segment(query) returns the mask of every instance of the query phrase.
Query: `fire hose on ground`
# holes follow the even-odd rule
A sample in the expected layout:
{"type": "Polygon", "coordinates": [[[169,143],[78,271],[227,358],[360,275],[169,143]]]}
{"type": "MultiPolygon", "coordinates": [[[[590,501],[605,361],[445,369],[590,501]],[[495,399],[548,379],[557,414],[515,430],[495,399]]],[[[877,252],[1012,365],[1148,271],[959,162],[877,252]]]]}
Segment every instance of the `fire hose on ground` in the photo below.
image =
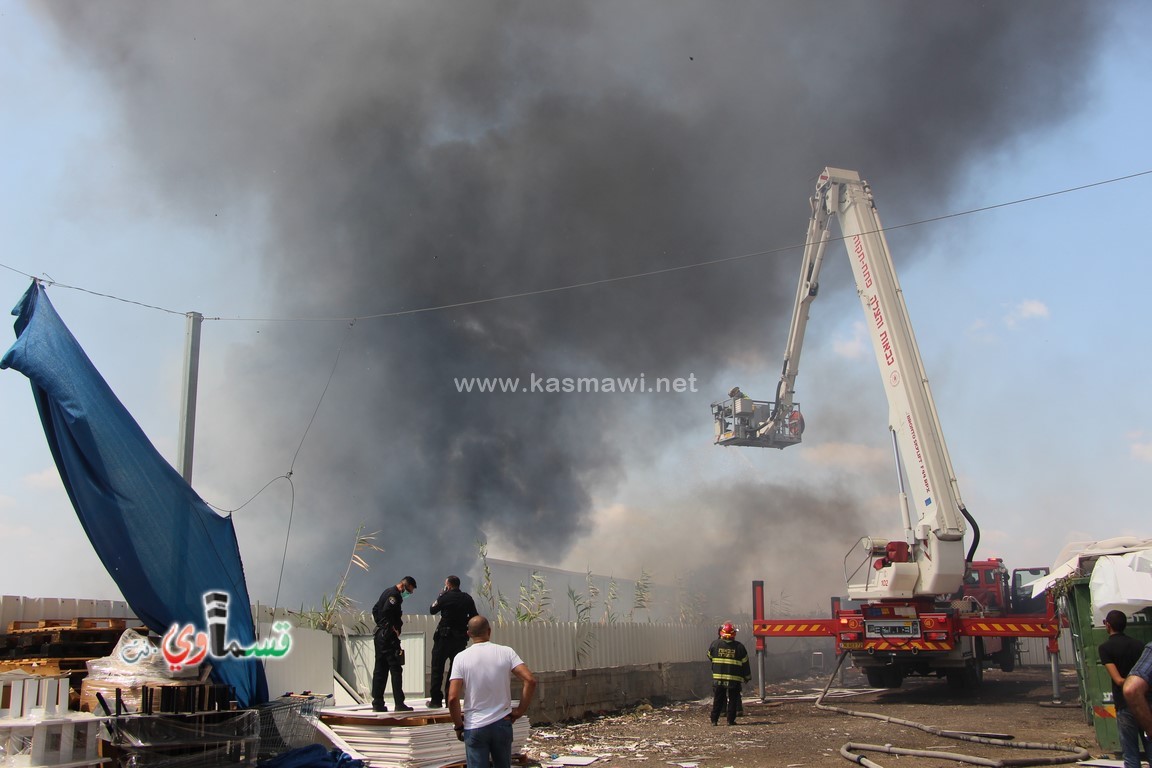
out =
{"type": "Polygon", "coordinates": [[[883,767],[858,753],[866,751],[887,753],[902,756],[916,756],[955,761],[976,765],[1003,768],[1019,766],[1060,765],[1089,759],[1091,755],[1085,749],[1052,743],[1020,742],[978,735],[966,732],[948,730],[907,720],[879,714],[852,710],[822,703],[846,656],[845,652],[839,655],[838,662],[823,690],[815,702],[815,707],[822,710],[860,717],[864,717],[913,728],[941,737],[1011,749],[1055,751],[1071,754],[1029,758],[1011,758],[996,760],[961,754],[936,751],[907,749],[893,746],[849,742],[840,747],[840,754],[851,762],[871,768],[883,767]]]}

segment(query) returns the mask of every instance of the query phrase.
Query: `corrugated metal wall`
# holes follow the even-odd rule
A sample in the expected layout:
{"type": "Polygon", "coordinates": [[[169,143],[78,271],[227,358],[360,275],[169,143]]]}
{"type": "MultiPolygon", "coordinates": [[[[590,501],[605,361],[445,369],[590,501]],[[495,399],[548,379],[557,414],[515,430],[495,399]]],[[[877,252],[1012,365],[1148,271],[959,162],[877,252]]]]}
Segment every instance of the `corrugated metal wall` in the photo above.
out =
{"type": "MultiPolygon", "coordinates": [[[[676,624],[585,624],[563,623],[507,623],[494,625],[493,641],[513,647],[534,671],[549,672],[703,660],[708,646],[717,635],[714,626],[688,626],[676,624]]],[[[125,602],[4,596],[0,600],[0,631],[6,631],[11,621],[86,617],[134,618],[125,602]]],[[[426,668],[438,616],[405,614],[405,647],[412,655],[413,690],[423,688],[415,684],[418,669],[426,668]]],[[[1030,638],[1021,641],[1021,658],[1024,665],[1047,665],[1046,639],[1030,638]]],[[[1060,638],[1060,664],[1073,665],[1071,638],[1066,628],[1060,638]]],[[[740,639],[753,651],[754,642],[749,625],[739,625],[740,639]]],[[[371,663],[371,650],[362,662],[371,663]]]]}
{"type": "MultiPolygon", "coordinates": [[[[534,672],[561,672],[668,663],[705,661],[707,648],[716,636],[716,627],[685,626],[669,624],[625,624],[593,625],[565,622],[561,623],[509,623],[494,625],[492,641],[513,648],[534,672]]],[[[414,699],[425,695],[426,677],[429,670],[433,635],[440,617],[426,615],[406,615],[401,641],[407,658],[402,677],[405,694],[414,699]]],[[[364,695],[368,693],[375,661],[372,636],[356,634],[343,643],[339,671],[351,685],[364,695]]],[[[750,636],[751,626],[744,626],[739,629],[744,637],[750,636]]],[[[753,650],[753,641],[746,643],[753,650]]]]}
{"type": "MultiPolygon", "coordinates": [[[[1047,638],[1022,638],[1019,643],[1021,664],[1025,666],[1046,666],[1050,664],[1047,653],[1047,638]]],[[[1069,628],[1065,628],[1060,631],[1059,642],[1059,664],[1071,666],[1075,664],[1072,636],[1069,628]]]]}
{"type": "MultiPolygon", "coordinates": [[[[572,622],[539,623],[507,623],[494,625],[492,641],[513,647],[529,667],[536,671],[561,671],[704,660],[708,646],[716,636],[716,628],[711,626],[687,626],[675,624],[579,624],[572,622]]],[[[404,615],[404,634],[406,638],[423,633],[430,658],[432,639],[439,617],[427,615],[404,615]]],[[[741,639],[752,648],[751,626],[739,626],[741,639]]]]}

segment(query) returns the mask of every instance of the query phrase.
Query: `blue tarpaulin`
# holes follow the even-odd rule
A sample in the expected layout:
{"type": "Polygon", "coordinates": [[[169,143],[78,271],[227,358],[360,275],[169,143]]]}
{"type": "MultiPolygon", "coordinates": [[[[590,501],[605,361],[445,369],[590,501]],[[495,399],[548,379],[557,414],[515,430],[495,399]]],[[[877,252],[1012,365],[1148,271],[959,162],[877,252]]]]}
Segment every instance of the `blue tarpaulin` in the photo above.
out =
{"type": "MultiPolygon", "coordinates": [[[[14,309],[16,341],[0,361],[0,368],[12,368],[28,376],[50,449],[74,509],[95,550],[137,617],[151,630],[162,636],[174,624],[206,629],[204,596],[208,593],[228,594],[226,636],[243,648],[253,647],[256,639],[249,598],[232,519],[216,514],[152,445],[140,427],[116,397],[54,309],[40,283],[35,281],[14,309]]],[[[233,686],[240,706],[251,706],[267,701],[267,684],[261,663],[251,657],[211,658],[214,681],[233,686]]]]}

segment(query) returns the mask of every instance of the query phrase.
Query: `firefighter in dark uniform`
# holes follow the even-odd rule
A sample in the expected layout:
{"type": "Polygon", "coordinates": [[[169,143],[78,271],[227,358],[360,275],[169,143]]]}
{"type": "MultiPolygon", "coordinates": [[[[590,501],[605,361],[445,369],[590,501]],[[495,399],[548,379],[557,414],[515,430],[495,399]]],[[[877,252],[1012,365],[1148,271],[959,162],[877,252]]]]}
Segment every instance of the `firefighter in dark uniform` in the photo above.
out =
{"type": "Polygon", "coordinates": [[[712,725],[717,726],[720,714],[724,711],[728,726],[735,725],[736,717],[741,705],[742,684],[751,680],[751,670],[748,654],[744,645],[735,639],[737,629],[731,622],[727,622],[719,628],[718,637],[711,645],[708,651],[708,657],[711,663],[714,694],[710,718],[712,725]]]}
{"type": "Polygon", "coordinates": [[[459,577],[451,575],[446,578],[444,589],[430,607],[430,613],[434,615],[439,613],[441,617],[433,637],[434,641],[431,657],[431,672],[429,708],[443,708],[443,682],[446,664],[450,672],[452,659],[468,645],[467,625],[470,619],[478,614],[473,598],[461,590],[459,577]]]}
{"type": "Polygon", "coordinates": [[[395,708],[397,712],[413,711],[412,707],[405,705],[402,679],[404,659],[400,639],[402,624],[402,600],[416,591],[416,580],[410,576],[405,576],[399,583],[384,590],[371,612],[377,625],[374,635],[375,663],[372,682],[372,706],[374,711],[381,712],[388,711],[382,697],[390,675],[395,708]]]}

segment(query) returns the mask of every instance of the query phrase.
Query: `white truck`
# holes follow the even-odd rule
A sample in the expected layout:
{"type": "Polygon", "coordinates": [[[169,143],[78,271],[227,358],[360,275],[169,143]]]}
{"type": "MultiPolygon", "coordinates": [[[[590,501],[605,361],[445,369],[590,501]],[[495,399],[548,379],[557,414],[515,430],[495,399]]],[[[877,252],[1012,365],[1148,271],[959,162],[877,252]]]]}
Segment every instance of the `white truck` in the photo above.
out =
{"type": "Polygon", "coordinates": [[[962,500],[909,316],[869,185],[856,172],[828,167],[818,178],[781,376],[774,401],[752,400],[737,388],[712,406],[716,445],[784,448],[801,442],[805,421],[793,396],[810,308],[818,293],[818,282],[834,216],[838,218],[889,406],[888,421],[897,461],[899,511],[903,529],[900,536],[865,535],[844,559],[849,607],[834,608],[832,619],[754,620],[756,637],[830,636],[836,639],[837,651],[849,651],[874,686],[897,687],[908,674],[944,676],[957,687],[979,684],[984,667],[992,662],[1009,671],[1015,665],[1017,637],[1047,637],[1053,651],[1058,630],[1051,603],[1043,613],[1016,603],[1026,583],[1047,572],[1046,568],[1018,569],[1011,578],[1000,559],[972,561],[980,533],[962,500]],[[970,523],[973,533],[972,547],[965,553],[965,537],[970,523]]]}

